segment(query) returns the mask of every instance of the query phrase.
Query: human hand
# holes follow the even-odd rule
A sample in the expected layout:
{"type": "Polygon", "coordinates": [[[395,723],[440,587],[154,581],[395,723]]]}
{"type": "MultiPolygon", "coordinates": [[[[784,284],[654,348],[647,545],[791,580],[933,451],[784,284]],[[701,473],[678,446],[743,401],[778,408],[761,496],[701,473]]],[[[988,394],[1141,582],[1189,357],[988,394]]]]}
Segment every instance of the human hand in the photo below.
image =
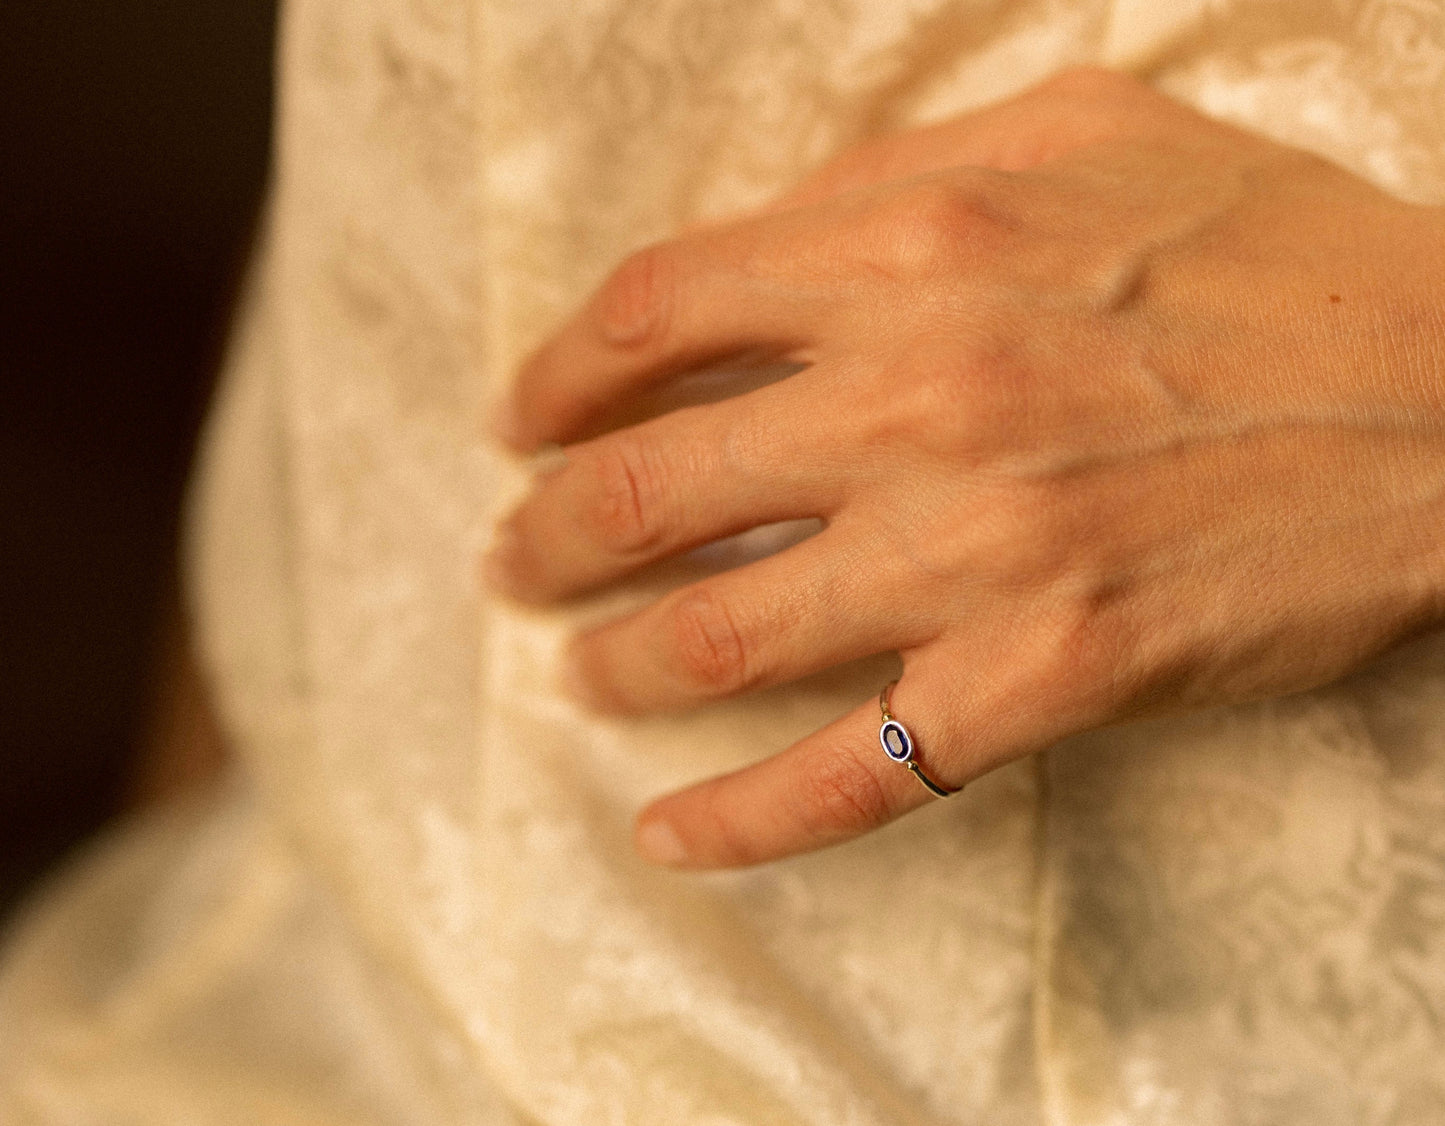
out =
{"type": "MultiPolygon", "coordinates": [[[[679,709],[896,648],[905,665],[892,708],[914,733],[926,771],[949,788],[1077,732],[1127,719],[1271,696],[1321,685],[1445,616],[1445,229],[1440,212],[1397,202],[1325,161],[1207,119],[1120,75],[1077,70],[997,107],[855,149],[770,206],[735,221],[697,228],[627,258],[572,320],[524,363],[503,429],[514,448],[568,441],[566,465],[544,478],[503,527],[488,573],[512,597],[538,603],[600,586],[656,560],[764,523],[818,516],[824,530],[777,554],[707,578],[574,639],[570,653],[591,707],[620,714],[679,709]],[[598,421],[621,400],[707,362],[744,352],[800,362],[803,370],[763,388],[598,434],[598,421]]],[[[638,848],[655,861],[700,867],[753,863],[853,837],[934,799],[878,748],[878,701],[871,696],[846,715],[764,761],[658,800],[638,817],[638,848]]]]}

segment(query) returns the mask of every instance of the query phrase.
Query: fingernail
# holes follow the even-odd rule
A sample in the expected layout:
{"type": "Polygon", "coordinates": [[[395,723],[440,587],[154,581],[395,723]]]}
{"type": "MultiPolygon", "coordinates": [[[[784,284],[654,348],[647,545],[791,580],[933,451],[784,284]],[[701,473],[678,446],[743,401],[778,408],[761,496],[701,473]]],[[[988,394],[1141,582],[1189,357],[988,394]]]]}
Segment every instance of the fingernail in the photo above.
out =
{"type": "Polygon", "coordinates": [[[667,821],[659,818],[640,822],[635,834],[635,845],[640,856],[650,863],[672,867],[687,863],[688,853],[680,837],[667,821]]]}

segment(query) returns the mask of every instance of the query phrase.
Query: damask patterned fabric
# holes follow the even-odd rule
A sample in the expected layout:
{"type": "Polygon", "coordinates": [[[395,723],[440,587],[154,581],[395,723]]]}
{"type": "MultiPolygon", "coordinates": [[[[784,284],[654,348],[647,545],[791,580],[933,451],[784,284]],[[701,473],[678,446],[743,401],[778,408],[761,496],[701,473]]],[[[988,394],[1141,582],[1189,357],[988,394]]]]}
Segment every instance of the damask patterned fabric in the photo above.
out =
{"type": "Polygon", "coordinates": [[[628,820],[647,796],[778,749],[874,694],[897,667],[890,654],[681,716],[622,721],[584,715],[551,689],[553,657],[569,631],[807,534],[806,525],[758,529],[565,608],[521,612],[479,593],[472,560],[527,473],[480,438],[480,420],[517,362],[628,250],[690,222],[761,202],[860,137],[928,122],[1009,94],[1072,61],[1120,65],[1207,112],[1323,153],[1402,197],[1445,204],[1445,6],[1435,0],[1119,0],[471,0],[293,0],[284,16],[278,161],[268,229],[190,500],[189,579],[207,667],[240,762],[222,793],[121,826],[52,884],[11,935],[0,963],[0,1122],[28,1123],[879,1124],[1314,1126],[1445,1122],[1445,637],[1424,637],[1330,688],[1277,701],[1119,727],[1070,740],[856,843],[746,871],[700,875],[653,871],[630,854],[628,820]]]}

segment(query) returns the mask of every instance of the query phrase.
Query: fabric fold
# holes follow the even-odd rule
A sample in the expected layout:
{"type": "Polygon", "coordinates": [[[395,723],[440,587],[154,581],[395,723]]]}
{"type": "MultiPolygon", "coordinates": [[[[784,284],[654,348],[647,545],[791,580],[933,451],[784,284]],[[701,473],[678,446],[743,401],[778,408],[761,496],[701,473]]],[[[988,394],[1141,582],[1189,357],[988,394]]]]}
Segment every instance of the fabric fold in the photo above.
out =
{"type": "Polygon", "coordinates": [[[1187,104],[1329,156],[1405,199],[1445,203],[1445,17],[1432,0],[1351,0],[1310,8],[1254,0],[1166,5],[1049,0],[810,4],[784,0],[471,0],[295,0],[284,14],[277,172],[267,239],[191,493],[188,573],[206,667],[239,762],[229,786],[184,814],[158,813],[102,843],[31,908],[0,960],[0,1118],[24,1122],[745,1123],[992,1126],[1426,1124],[1445,1114],[1440,1025],[1445,1008],[1445,657],[1439,637],[1421,639],[1331,688],[1274,702],[1092,732],[991,774],[958,795],[851,844],[731,874],[685,875],[648,869],[630,851],[630,817],[653,794],[778,750],[868,698],[898,671],[891,653],[683,714],[623,721],[585,715],[554,691],[555,656],[569,632],[808,535],[807,526],[763,528],[655,567],[593,597],[530,612],[480,592],[474,566],[491,522],[526,488],[527,467],[485,443],[480,425],[519,362],[627,252],[681,227],[762,203],[828,157],[881,130],[919,126],[1009,95],[1069,63],[1127,64],[1187,104]]]}

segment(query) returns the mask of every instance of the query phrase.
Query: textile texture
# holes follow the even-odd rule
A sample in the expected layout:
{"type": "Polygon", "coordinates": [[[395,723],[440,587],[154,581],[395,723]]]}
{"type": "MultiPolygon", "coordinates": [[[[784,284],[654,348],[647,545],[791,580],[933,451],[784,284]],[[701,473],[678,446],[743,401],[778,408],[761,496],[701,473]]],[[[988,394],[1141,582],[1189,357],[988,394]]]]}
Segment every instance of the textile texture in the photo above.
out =
{"type": "Polygon", "coordinates": [[[124,824],[53,881],[10,935],[0,962],[0,1121],[22,1123],[386,1123],[894,1126],[1319,1126],[1445,1122],[1445,640],[1426,636],[1319,692],[1080,735],[854,843],[744,871],[689,875],[650,869],[630,852],[630,816],[651,795],[780,749],[873,695],[898,669],[891,653],[680,715],[609,721],[581,712],[553,689],[555,655],[570,631],[808,534],[807,523],[760,529],[652,568],[611,590],[547,610],[521,611],[482,594],[473,567],[491,524],[524,490],[526,468],[482,439],[482,420],[524,352],[553,329],[625,253],[690,223],[762,202],[850,143],[945,117],[1010,94],[1073,62],[1124,67],[1200,110],[1324,154],[1401,197],[1445,204],[1445,6],[1434,0],[1130,0],[641,0],[293,0],[284,14],[277,169],[266,235],[189,499],[188,578],[206,669],[239,761],[218,794],[124,824]]]}

